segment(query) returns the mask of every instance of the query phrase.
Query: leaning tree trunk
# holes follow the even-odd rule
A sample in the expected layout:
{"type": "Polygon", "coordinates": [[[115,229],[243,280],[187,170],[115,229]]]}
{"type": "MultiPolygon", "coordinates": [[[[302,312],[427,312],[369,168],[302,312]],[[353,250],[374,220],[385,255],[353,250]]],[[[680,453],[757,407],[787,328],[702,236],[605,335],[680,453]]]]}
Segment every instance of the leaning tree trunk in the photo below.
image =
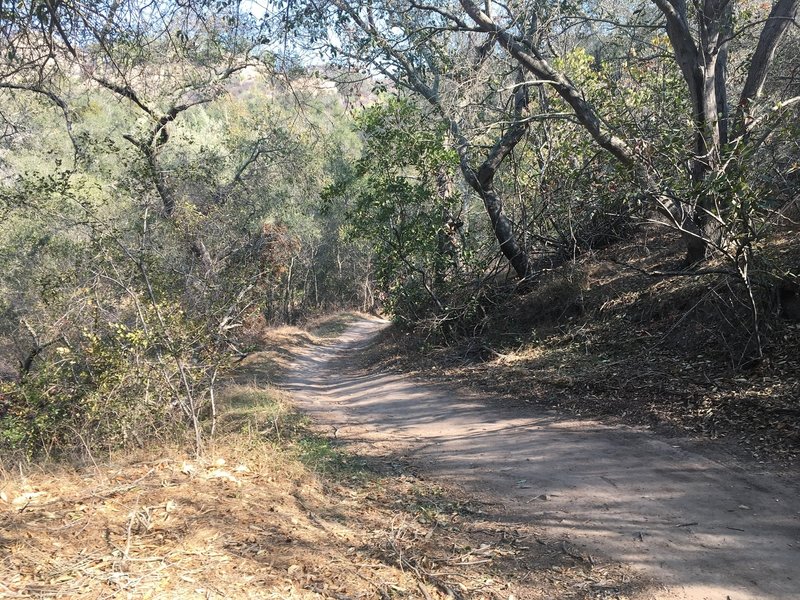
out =
{"type": "Polygon", "coordinates": [[[690,12],[685,0],[652,0],[666,17],[667,31],[676,61],[688,86],[694,113],[695,140],[691,158],[695,198],[677,199],[661,190],[651,171],[639,161],[633,148],[610,128],[583,94],[565,74],[552,67],[534,46],[499,25],[472,0],[458,0],[479,30],[490,34],[525,69],[550,85],[573,110],[577,119],[598,145],[606,150],[623,165],[631,169],[643,191],[686,239],[689,261],[705,258],[710,246],[724,243],[725,228],[718,222],[728,216],[732,203],[728,202],[717,208],[717,198],[702,191],[702,184],[719,172],[722,154],[727,151],[726,145],[742,147],[747,142],[748,124],[754,121],[751,111],[752,103],[760,94],[777,47],[788,28],[795,20],[800,0],[776,0],[764,25],[750,63],[746,80],[737,108],[736,118],[729,121],[726,85],[727,45],[733,34],[731,17],[735,0],[706,0],[697,5],[697,27],[689,23],[690,12]],[[727,144],[729,136],[735,143],[727,144]]]}
{"type": "MultiPolygon", "coordinates": [[[[449,116],[442,105],[437,86],[426,83],[419,70],[406,55],[382,36],[372,18],[365,18],[347,2],[340,0],[333,0],[333,4],[340,10],[348,15],[359,28],[373,37],[381,51],[396,63],[396,68],[390,69],[377,65],[383,74],[400,87],[404,87],[418,93],[441,114],[455,140],[462,172],[469,185],[482,198],[503,255],[508,259],[518,277],[524,279],[530,276],[530,262],[525,250],[516,239],[512,223],[505,214],[502,202],[493,185],[495,173],[503,160],[524,135],[528,124],[517,118],[504,136],[499,140],[484,163],[477,171],[470,166],[468,158],[469,143],[463,135],[456,120],[449,116]]],[[[515,96],[515,109],[527,110],[527,90],[522,86],[518,86],[515,96]]]]}
{"type": "Polygon", "coordinates": [[[480,30],[490,35],[517,61],[521,68],[547,84],[570,106],[580,124],[599,146],[611,154],[621,165],[630,170],[641,189],[673,226],[681,231],[688,245],[701,236],[696,228],[692,212],[687,203],[682,202],[660,189],[660,182],[655,180],[652,173],[639,158],[633,148],[611,128],[607,124],[581,90],[563,73],[554,68],[532,44],[514,35],[506,29],[498,25],[471,0],[459,0],[461,5],[480,30]]]}
{"type": "Polygon", "coordinates": [[[514,118],[508,129],[495,144],[487,157],[477,170],[470,165],[467,154],[468,143],[458,129],[456,123],[451,120],[451,132],[455,134],[457,140],[460,166],[465,179],[472,189],[479,195],[483,202],[501,251],[521,280],[530,278],[532,267],[527,252],[517,239],[512,222],[505,213],[502,200],[493,183],[498,170],[504,160],[524,137],[528,127],[525,117],[528,109],[529,97],[527,86],[522,84],[524,78],[521,68],[514,96],[514,118]]]}

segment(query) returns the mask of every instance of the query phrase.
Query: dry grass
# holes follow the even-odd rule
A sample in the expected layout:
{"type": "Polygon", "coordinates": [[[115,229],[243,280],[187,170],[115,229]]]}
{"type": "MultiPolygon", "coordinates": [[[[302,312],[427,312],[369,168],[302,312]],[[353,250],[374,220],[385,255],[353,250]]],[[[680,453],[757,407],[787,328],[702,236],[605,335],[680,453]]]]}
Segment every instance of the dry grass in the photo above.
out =
{"type": "MultiPolygon", "coordinates": [[[[599,255],[587,256],[550,274],[539,289],[496,308],[480,339],[453,346],[422,345],[416,336],[390,332],[375,351],[371,362],[425,374],[438,373],[440,377],[477,389],[515,411],[530,406],[556,407],[578,415],[652,426],[667,434],[689,435],[742,458],[784,467],[796,465],[800,457],[800,324],[779,318],[769,296],[765,294],[762,307],[765,360],[747,365],[753,348],[748,307],[730,297],[737,291],[735,278],[715,274],[673,277],[652,277],[643,273],[679,269],[682,251],[681,242],[663,234],[610,248],[599,255]]],[[[800,239],[794,234],[770,241],[768,256],[773,270],[794,269],[800,256],[800,239]]],[[[712,263],[705,268],[713,270],[725,266],[712,263]]]]}
{"type": "Polygon", "coordinates": [[[176,458],[118,464],[100,474],[77,471],[34,475],[4,481],[4,493],[9,499],[2,512],[3,538],[0,597],[123,598],[443,598],[624,598],[625,574],[619,567],[592,564],[589,558],[536,538],[535,532],[495,523],[493,515],[406,475],[345,485],[326,482],[295,463],[271,460],[269,465],[252,454],[249,460],[183,460],[176,458]]]}
{"type": "Polygon", "coordinates": [[[323,344],[341,334],[351,322],[360,318],[369,318],[369,316],[353,311],[317,317],[306,324],[304,328],[293,326],[286,326],[264,329],[258,332],[257,338],[259,351],[250,354],[243,359],[240,369],[232,375],[234,380],[241,383],[271,384],[276,382],[291,364],[308,346],[323,344]]]}
{"type": "MultiPolygon", "coordinates": [[[[561,542],[543,539],[532,524],[510,521],[501,507],[475,503],[456,489],[446,489],[418,479],[400,457],[349,454],[315,431],[304,417],[293,412],[289,396],[263,383],[262,377],[275,377],[301,347],[320,339],[300,329],[284,328],[269,333],[270,349],[251,358],[219,396],[221,415],[216,440],[204,458],[195,458],[176,448],[163,447],[115,458],[106,463],[72,468],[63,465],[5,466],[0,478],[0,598],[327,598],[342,600],[361,598],[477,599],[544,598],[629,598],[634,590],[624,567],[600,562],[561,542]]],[[[322,324],[331,331],[341,326],[341,318],[322,324]]]]}

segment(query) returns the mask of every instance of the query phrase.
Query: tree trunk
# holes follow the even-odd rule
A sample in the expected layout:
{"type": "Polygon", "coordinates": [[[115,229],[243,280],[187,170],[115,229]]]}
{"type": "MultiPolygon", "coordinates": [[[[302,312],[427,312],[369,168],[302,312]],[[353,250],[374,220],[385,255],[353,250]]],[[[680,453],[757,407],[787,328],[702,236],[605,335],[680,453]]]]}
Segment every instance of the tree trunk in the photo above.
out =
{"type": "Polygon", "coordinates": [[[514,94],[514,119],[505,133],[496,143],[477,171],[471,167],[467,154],[468,143],[458,129],[455,122],[451,120],[451,131],[457,138],[460,167],[467,183],[479,195],[483,202],[501,251],[513,268],[518,278],[524,280],[531,276],[531,264],[525,248],[521,246],[516,237],[513,225],[504,212],[502,199],[494,187],[494,181],[497,171],[504,160],[523,138],[528,128],[525,118],[528,109],[529,97],[527,86],[522,84],[523,74],[521,68],[514,94]]]}
{"type": "MultiPolygon", "coordinates": [[[[419,94],[439,112],[448,125],[456,143],[456,148],[459,154],[461,171],[470,186],[482,198],[503,254],[510,262],[518,277],[524,279],[530,275],[530,262],[524,248],[519,244],[514,236],[512,224],[503,211],[502,201],[492,185],[494,174],[502,161],[522,137],[527,128],[526,123],[515,120],[506,134],[497,143],[481,169],[491,169],[491,176],[486,172],[482,181],[470,165],[467,155],[470,144],[463,135],[456,120],[449,116],[442,105],[438,92],[437,84],[429,85],[423,80],[419,69],[411,62],[405,54],[387,41],[379,31],[374,21],[369,16],[366,20],[349,3],[342,0],[333,0],[334,5],[349,16],[358,27],[373,38],[382,51],[396,62],[397,69],[391,69],[378,66],[382,73],[400,87],[404,87],[419,94]]],[[[525,90],[525,106],[515,102],[515,108],[527,108],[527,91],[525,90]]]]}
{"type": "Polygon", "coordinates": [[[285,321],[289,325],[292,321],[293,285],[293,271],[295,258],[292,255],[288,267],[285,291],[284,309],[285,321]]]}
{"type": "MultiPolygon", "coordinates": [[[[695,243],[699,236],[693,213],[685,203],[680,202],[662,190],[659,181],[654,181],[652,174],[638,157],[631,146],[608,126],[585,96],[568,77],[551,66],[533,45],[518,38],[499,26],[470,0],[459,0],[462,6],[470,17],[481,30],[495,37],[498,43],[517,61],[521,68],[547,83],[572,109],[577,119],[598,145],[607,151],[623,166],[631,170],[638,184],[646,195],[674,226],[681,230],[689,245],[695,243]]],[[[517,254],[509,245],[504,253],[509,259],[517,254]]],[[[505,228],[503,223],[498,223],[494,231],[501,234],[505,228]]],[[[493,200],[490,196],[487,210],[489,210],[493,200]]]]}
{"type": "Polygon", "coordinates": [[[759,40],[751,60],[746,80],[739,101],[734,126],[735,130],[734,137],[742,136],[746,139],[748,132],[748,126],[752,118],[751,110],[753,102],[760,96],[764,86],[769,68],[773,61],[775,51],[789,26],[795,24],[795,20],[800,4],[800,0],[778,0],[774,5],[760,35],[759,40]]]}
{"type": "Polygon", "coordinates": [[[450,209],[453,191],[452,178],[446,167],[440,167],[437,176],[437,193],[441,206],[441,225],[437,234],[437,248],[439,255],[439,259],[437,263],[435,277],[438,284],[443,283],[449,270],[458,273],[461,269],[460,257],[461,253],[459,231],[462,225],[453,215],[450,209]]]}
{"type": "Polygon", "coordinates": [[[526,70],[549,84],[574,111],[576,117],[596,143],[613,155],[621,164],[631,169],[644,192],[682,233],[687,245],[687,262],[696,262],[705,258],[709,249],[724,244],[725,229],[719,222],[727,217],[728,206],[717,206],[718,197],[704,192],[703,188],[707,181],[718,173],[729,137],[746,139],[751,103],[760,94],[777,46],[797,13],[800,0],[777,0],[763,29],[756,47],[733,124],[729,121],[727,91],[727,45],[732,33],[733,0],[707,0],[696,4],[698,40],[688,20],[690,14],[685,0],[652,0],[666,18],[666,28],[676,61],[686,81],[693,109],[694,139],[691,159],[694,196],[687,202],[680,202],[664,192],[629,144],[609,127],[582,93],[566,75],[553,68],[534,46],[495,23],[489,14],[479,8],[473,0],[460,0],[460,4],[479,29],[491,35],[526,70]]]}
{"type": "Polygon", "coordinates": [[[206,279],[212,274],[213,268],[213,260],[209,252],[202,239],[198,235],[190,244],[190,248],[193,254],[200,260],[204,270],[204,279],[206,279]]]}

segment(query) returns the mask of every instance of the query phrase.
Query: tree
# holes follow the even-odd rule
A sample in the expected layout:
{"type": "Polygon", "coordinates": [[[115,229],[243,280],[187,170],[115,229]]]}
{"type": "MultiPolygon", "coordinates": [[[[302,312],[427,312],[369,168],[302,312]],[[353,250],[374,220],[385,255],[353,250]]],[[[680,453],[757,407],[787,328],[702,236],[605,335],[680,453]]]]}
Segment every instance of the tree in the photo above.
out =
{"type": "MultiPolygon", "coordinates": [[[[691,118],[694,142],[688,157],[694,197],[677,203],[665,197],[638,154],[627,142],[607,126],[608,119],[603,117],[566,75],[553,68],[539,49],[511,30],[498,24],[470,0],[461,0],[460,4],[480,30],[496,37],[498,43],[528,71],[546,81],[570,105],[578,119],[600,146],[609,152],[622,163],[636,171],[644,190],[665,209],[687,238],[688,262],[695,262],[705,257],[707,244],[719,247],[724,244],[722,225],[738,217],[732,213],[733,202],[720,203],[705,188],[705,182],[723,177],[730,152],[745,152],[751,130],[757,121],[755,103],[761,94],[775,51],[797,13],[798,0],[778,0],[764,21],[757,44],[750,57],[746,76],[732,124],[728,101],[730,83],[728,65],[730,43],[745,31],[757,26],[759,21],[746,22],[736,29],[733,22],[735,6],[733,2],[711,0],[695,6],[692,13],[683,0],[653,0],[664,16],[664,27],[671,44],[674,58],[685,80],[692,110],[691,118]],[[694,16],[695,28],[690,24],[694,16]]],[[[450,20],[465,30],[467,25],[453,15],[450,20]]],[[[515,23],[514,15],[508,14],[508,23],[515,23]]]]}
{"type": "Polygon", "coordinates": [[[448,182],[458,162],[455,152],[446,147],[447,128],[440,123],[434,128],[425,127],[428,117],[412,100],[388,97],[362,110],[356,118],[356,125],[364,138],[363,153],[352,169],[326,190],[324,196],[330,207],[341,204],[346,212],[348,234],[372,244],[378,284],[388,292],[387,308],[400,322],[413,323],[433,314],[446,312],[448,286],[464,267],[465,255],[459,200],[450,193],[448,182]]]}
{"type": "Polygon", "coordinates": [[[466,46],[456,38],[435,40],[430,32],[437,31],[437,23],[423,12],[418,15],[406,10],[396,10],[394,4],[366,3],[344,0],[334,0],[328,5],[315,6],[314,12],[323,22],[338,21],[353,24],[346,31],[348,35],[339,35],[332,51],[338,57],[362,63],[367,62],[399,89],[405,89],[420,97],[433,107],[435,116],[445,123],[449,131],[450,143],[457,153],[462,177],[482,200],[498,245],[518,277],[524,280],[532,274],[528,250],[521,245],[513,223],[507,213],[501,193],[494,183],[498,170],[528,130],[528,87],[515,73],[499,75],[484,67],[486,56],[467,41],[466,46]],[[470,141],[465,130],[471,128],[467,116],[453,104],[455,93],[474,97],[484,112],[490,102],[496,104],[491,111],[498,121],[487,123],[472,123],[481,139],[490,130],[494,140],[476,167],[474,156],[477,146],[485,146],[484,138],[478,143],[470,141]],[[477,83],[475,71],[497,80],[488,85],[477,83]],[[509,85],[511,93],[500,93],[494,86],[509,85]],[[459,69],[458,61],[464,61],[465,65],[459,69]]]}
{"type": "MultiPolygon", "coordinates": [[[[751,156],[760,142],[750,134],[756,128],[771,127],[796,99],[776,98],[775,110],[765,109],[760,97],[777,50],[797,13],[798,0],[778,0],[763,16],[755,4],[711,1],[689,6],[681,0],[655,0],[635,9],[610,1],[558,6],[554,3],[487,3],[481,8],[471,0],[399,4],[391,1],[363,3],[335,0],[326,5],[347,33],[361,32],[351,46],[334,45],[334,50],[374,66],[400,86],[412,90],[435,105],[442,105],[442,85],[450,74],[442,57],[472,43],[479,48],[481,57],[496,60],[496,44],[536,81],[551,88],[597,145],[611,155],[636,183],[649,206],[657,208],[686,238],[688,263],[703,259],[710,249],[726,251],[734,260],[752,236],[740,233],[748,228],[736,192],[740,157],[751,156]],[[673,137],[669,127],[646,139],[634,128],[624,128],[625,116],[602,106],[557,63],[562,56],[555,49],[582,43],[588,48],[602,46],[620,31],[630,38],[630,51],[638,47],[659,53],[659,45],[648,40],[662,31],[670,42],[671,62],[684,78],[687,114],[674,116],[687,122],[685,149],[668,167],[653,158],[676,154],[663,143],[673,137]],[[732,112],[727,98],[735,94],[739,99],[732,112]],[[582,29],[590,32],[581,41],[572,32],[582,29]],[[760,31],[755,41],[749,36],[760,31]]],[[[444,116],[454,124],[454,139],[460,148],[458,129],[462,121],[458,109],[444,116]]],[[[486,205],[490,215],[503,216],[492,208],[498,205],[490,198],[486,205]]],[[[639,60],[633,53],[624,57],[630,64],[639,60]]],[[[501,244],[511,239],[500,234],[501,244]]],[[[505,251],[510,260],[516,253],[505,251]]]]}
{"type": "MultiPolygon", "coordinates": [[[[117,2],[102,5],[73,2],[3,5],[2,33],[8,43],[0,68],[0,109],[9,133],[0,140],[0,253],[5,267],[0,276],[0,347],[8,358],[0,362],[0,443],[21,452],[74,451],[77,438],[90,451],[144,443],[150,438],[190,428],[198,452],[215,424],[214,389],[218,376],[248,349],[253,337],[242,333],[245,323],[292,320],[326,303],[326,297],[307,302],[310,282],[322,270],[320,240],[338,239],[338,225],[322,224],[317,195],[329,177],[334,147],[340,160],[348,160],[343,112],[335,95],[320,99],[303,70],[276,75],[255,21],[240,12],[238,5],[117,2]],[[287,253],[270,253],[267,224],[286,224],[287,253]],[[275,290],[275,305],[264,301],[275,290]]],[[[352,263],[359,267],[362,254],[352,252],[352,263]]],[[[346,288],[361,290],[361,279],[346,288]]],[[[361,303],[358,293],[346,300],[361,303]]]]}

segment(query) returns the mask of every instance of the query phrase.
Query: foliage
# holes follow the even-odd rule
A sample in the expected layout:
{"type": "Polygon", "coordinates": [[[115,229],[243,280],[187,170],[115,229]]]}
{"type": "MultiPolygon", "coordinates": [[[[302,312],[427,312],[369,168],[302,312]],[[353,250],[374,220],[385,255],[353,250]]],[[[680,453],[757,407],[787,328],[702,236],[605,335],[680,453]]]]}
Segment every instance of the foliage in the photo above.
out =
{"type": "MultiPolygon", "coordinates": [[[[635,8],[616,2],[510,4],[489,15],[467,0],[398,8],[395,2],[348,0],[284,3],[276,13],[255,17],[240,2],[165,2],[156,9],[137,1],[87,3],[78,0],[51,4],[26,1],[0,8],[0,33],[6,49],[0,59],[0,353],[0,433],[4,446],[25,453],[108,449],[191,428],[197,452],[214,426],[214,383],[231,362],[254,347],[263,326],[300,321],[337,309],[385,310],[407,326],[426,321],[445,334],[475,334],[485,325],[496,301],[538,287],[548,293],[547,272],[634,234],[641,224],[656,220],[682,233],[689,261],[721,260],[717,268],[739,282],[727,287],[727,302],[750,311],[742,355],[761,357],[764,332],[759,328],[772,288],[791,295],[796,283],[766,250],[770,236],[788,222],[798,189],[798,36],[775,11],[797,12],[798,0],[780,0],[771,6],[737,2],[662,10],[664,2],[635,8]],[[703,36],[674,20],[703,21],[703,36]],[[362,106],[352,122],[351,106],[362,106]]],[[[546,317],[549,305],[529,307],[546,317]]]]}
{"type": "MultiPolygon", "coordinates": [[[[247,328],[311,317],[325,307],[363,307],[371,289],[369,268],[360,279],[365,252],[341,239],[338,215],[323,216],[318,209],[318,192],[358,147],[343,123],[349,119],[335,90],[318,92],[319,80],[299,70],[291,81],[272,78],[257,40],[254,46],[251,20],[227,21],[226,7],[217,18],[200,7],[164,6],[164,15],[126,12],[134,5],[124,4],[107,19],[129,19],[116,37],[96,45],[76,33],[87,25],[89,40],[99,32],[90,25],[76,23],[52,44],[59,48],[52,59],[63,68],[36,81],[10,53],[0,78],[0,110],[10,133],[0,141],[0,253],[5,267],[0,276],[0,447],[23,455],[88,453],[147,443],[152,437],[183,437],[187,427],[195,450],[201,452],[215,426],[215,382],[255,341],[247,328]],[[168,17],[197,10],[177,33],[168,17]]],[[[37,35],[35,25],[12,39],[20,54],[29,51],[37,35]]]]}
{"type": "Polygon", "coordinates": [[[409,322],[423,318],[432,311],[443,310],[448,282],[463,275],[470,259],[460,220],[461,201],[450,189],[457,158],[445,144],[446,133],[443,127],[428,128],[424,112],[410,100],[387,96],[383,101],[362,110],[354,123],[364,137],[364,148],[351,173],[326,190],[325,196],[330,206],[342,202],[347,210],[348,235],[365,240],[373,247],[377,282],[387,295],[385,306],[398,320],[409,322]]]}

